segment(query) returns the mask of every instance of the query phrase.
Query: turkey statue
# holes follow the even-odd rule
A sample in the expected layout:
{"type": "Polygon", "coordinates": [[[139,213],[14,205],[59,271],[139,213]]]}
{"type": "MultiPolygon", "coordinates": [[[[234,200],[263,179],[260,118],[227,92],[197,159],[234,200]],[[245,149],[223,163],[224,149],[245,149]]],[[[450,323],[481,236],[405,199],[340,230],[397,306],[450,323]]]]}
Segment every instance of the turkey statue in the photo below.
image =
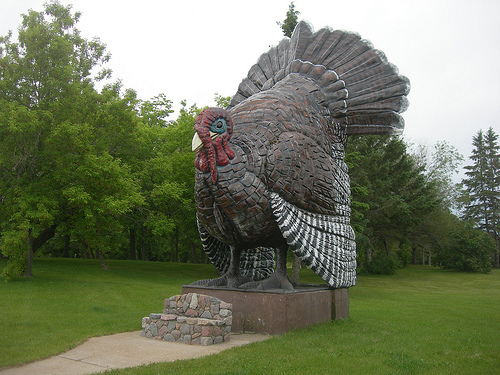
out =
{"type": "Polygon", "coordinates": [[[350,225],[350,182],[344,156],[347,136],[357,134],[397,134],[403,131],[404,121],[400,114],[408,107],[407,95],[410,87],[408,79],[398,74],[397,68],[388,62],[384,54],[356,34],[324,28],[314,33],[309,23],[299,22],[290,38],[286,38],[261,56],[243,81],[226,109],[209,108],[201,112],[195,120],[192,148],[196,153],[195,197],[198,227],[204,251],[222,276],[215,279],[197,281],[191,285],[218,287],[268,289],[294,289],[286,271],[286,256],[288,248],[333,288],[352,287],[356,281],[356,254],[355,235],[350,225]]]}

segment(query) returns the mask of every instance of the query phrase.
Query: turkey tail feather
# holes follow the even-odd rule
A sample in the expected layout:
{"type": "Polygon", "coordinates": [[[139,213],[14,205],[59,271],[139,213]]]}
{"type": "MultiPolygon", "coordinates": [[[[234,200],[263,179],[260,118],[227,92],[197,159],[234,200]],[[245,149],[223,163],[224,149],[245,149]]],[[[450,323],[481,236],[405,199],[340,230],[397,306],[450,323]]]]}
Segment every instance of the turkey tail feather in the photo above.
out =
{"type": "Polygon", "coordinates": [[[399,75],[398,70],[393,64],[389,63],[384,53],[373,48],[370,42],[361,38],[359,34],[325,28],[313,33],[311,25],[301,21],[296,27],[291,39],[286,38],[268,52],[263,54],[249,72],[247,77],[241,83],[228,108],[234,107],[253,95],[271,88],[289,74],[299,74],[315,81],[327,97],[328,101],[326,105],[330,110],[333,121],[345,125],[346,134],[400,134],[404,127],[404,120],[400,114],[408,108],[407,96],[410,89],[410,83],[406,77],[399,75]]]}

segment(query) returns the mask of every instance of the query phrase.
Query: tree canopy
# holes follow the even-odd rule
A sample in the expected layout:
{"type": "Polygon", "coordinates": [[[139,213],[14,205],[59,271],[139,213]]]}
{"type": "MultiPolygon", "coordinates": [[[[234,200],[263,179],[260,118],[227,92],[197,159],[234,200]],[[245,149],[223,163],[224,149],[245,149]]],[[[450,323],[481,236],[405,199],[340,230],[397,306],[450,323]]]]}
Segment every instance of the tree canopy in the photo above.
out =
{"type": "MultiPolygon", "coordinates": [[[[86,40],[75,27],[81,14],[71,12],[71,7],[52,2],[41,12],[31,11],[23,16],[17,42],[13,42],[11,34],[0,39],[0,188],[2,192],[0,204],[0,246],[2,254],[10,259],[6,274],[19,269],[31,277],[31,260],[34,253],[49,239],[55,236],[67,238],[66,247],[74,240],[81,244],[75,255],[100,258],[104,267],[105,256],[124,246],[124,232],[130,234],[139,229],[142,246],[154,253],[151,237],[164,237],[178,230],[179,214],[184,221],[192,206],[191,189],[194,172],[189,140],[192,126],[189,122],[197,113],[197,108],[185,109],[177,122],[169,123],[166,118],[171,112],[171,104],[162,93],[149,101],[140,101],[133,90],[123,90],[119,81],[105,85],[101,92],[96,91],[95,82],[110,77],[111,71],[101,68],[109,59],[105,46],[98,39],[86,40]]],[[[154,258],[146,249],[141,258],[154,258]]]]}

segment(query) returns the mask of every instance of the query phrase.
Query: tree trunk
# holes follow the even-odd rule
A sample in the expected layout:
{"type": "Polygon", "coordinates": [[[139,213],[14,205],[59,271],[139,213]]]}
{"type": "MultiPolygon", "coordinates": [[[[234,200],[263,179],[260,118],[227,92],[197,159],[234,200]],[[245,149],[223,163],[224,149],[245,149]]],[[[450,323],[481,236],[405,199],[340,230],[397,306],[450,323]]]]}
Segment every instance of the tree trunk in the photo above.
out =
{"type": "Polygon", "coordinates": [[[191,251],[193,263],[198,264],[198,259],[195,248],[194,243],[193,241],[189,241],[189,244],[191,251]]]}
{"type": "Polygon", "coordinates": [[[178,260],[178,233],[177,229],[175,229],[172,236],[171,249],[171,262],[177,262],[178,260]]]}
{"type": "Polygon", "coordinates": [[[429,266],[432,265],[432,253],[430,249],[429,251],[428,264],[429,266]]]}
{"type": "Polygon", "coordinates": [[[70,239],[70,234],[66,234],[64,237],[64,244],[63,253],[63,257],[68,258],[69,258],[70,239]]]}
{"type": "Polygon", "coordinates": [[[100,262],[100,268],[103,270],[109,270],[108,266],[105,263],[103,252],[97,248],[96,249],[96,257],[98,257],[100,262]]]}
{"type": "Polygon", "coordinates": [[[417,251],[416,246],[412,246],[412,264],[415,265],[417,264],[417,251]]]}
{"type": "Polygon", "coordinates": [[[141,256],[141,260],[144,261],[148,260],[147,257],[147,251],[145,242],[145,232],[144,228],[141,228],[140,234],[141,234],[139,243],[140,243],[141,256]]]}
{"type": "Polygon", "coordinates": [[[26,267],[23,273],[23,277],[33,277],[33,273],[32,268],[34,256],[35,252],[47,241],[55,236],[56,225],[52,225],[52,226],[44,230],[35,238],[32,237],[32,229],[30,228],[28,233],[27,244],[26,242],[28,253],[27,251],[26,263],[26,267]]]}
{"type": "Polygon", "coordinates": [[[32,229],[30,228],[28,233],[28,237],[26,241],[26,245],[28,252],[27,251],[26,261],[26,265],[25,269],[23,273],[23,277],[28,277],[32,278],[33,276],[32,268],[34,255],[33,246],[32,229]]]}
{"type": "Polygon", "coordinates": [[[372,252],[369,246],[366,246],[365,251],[365,266],[372,262],[372,252]]]}
{"type": "Polygon", "coordinates": [[[130,228],[129,231],[129,260],[136,260],[136,232],[135,228],[130,228]]]}
{"type": "Polygon", "coordinates": [[[291,278],[292,283],[294,283],[298,284],[299,282],[300,277],[301,261],[299,257],[294,254],[293,255],[293,259],[291,275],[290,280],[291,278]]]}

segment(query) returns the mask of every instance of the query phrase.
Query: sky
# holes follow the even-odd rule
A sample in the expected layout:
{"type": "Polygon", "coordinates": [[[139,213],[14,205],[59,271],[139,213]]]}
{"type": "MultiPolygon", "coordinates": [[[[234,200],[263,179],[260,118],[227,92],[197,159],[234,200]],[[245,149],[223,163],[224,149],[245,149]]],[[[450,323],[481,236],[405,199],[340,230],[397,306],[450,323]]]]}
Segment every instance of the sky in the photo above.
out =
{"type": "MultiPolygon", "coordinates": [[[[484,132],[490,127],[500,135],[500,0],[294,0],[295,9],[299,11],[299,20],[307,20],[317,31],[325,26],[356,32],[386,54],[389,61],[397,66],[401,74],[409,78],[412,86],[409,96],[410,108],[403,114],[406,123],[404,135],[409,142],[431,146],[440,141],[448,141],[466,158],[464,165],[471,165],[472,138],[481,128],[484,132]]],[[[59,0],[63,4],[73,4],[73,10],[83,13],[77,26],[85,38],[99,37],[113,57],[107,66],[113,70],[113,80],[120,79],[124,87],[134,89],[140,99],[146,100],[163,92],[178,109],[182,100],[199,106],[214,105],[214,93],[231,97],[250,68],[260,56],[284,37],[276,22],[285,20],[290,0],[254,0],[250,1],[224,0],[140,0],[59,0]]],[[[9,30],[16,31],[21,22],[21,15],[30,9],[41,11],[46,0],[1,0],[0,5],[0,35],[6,35],[9,30]]]]}

